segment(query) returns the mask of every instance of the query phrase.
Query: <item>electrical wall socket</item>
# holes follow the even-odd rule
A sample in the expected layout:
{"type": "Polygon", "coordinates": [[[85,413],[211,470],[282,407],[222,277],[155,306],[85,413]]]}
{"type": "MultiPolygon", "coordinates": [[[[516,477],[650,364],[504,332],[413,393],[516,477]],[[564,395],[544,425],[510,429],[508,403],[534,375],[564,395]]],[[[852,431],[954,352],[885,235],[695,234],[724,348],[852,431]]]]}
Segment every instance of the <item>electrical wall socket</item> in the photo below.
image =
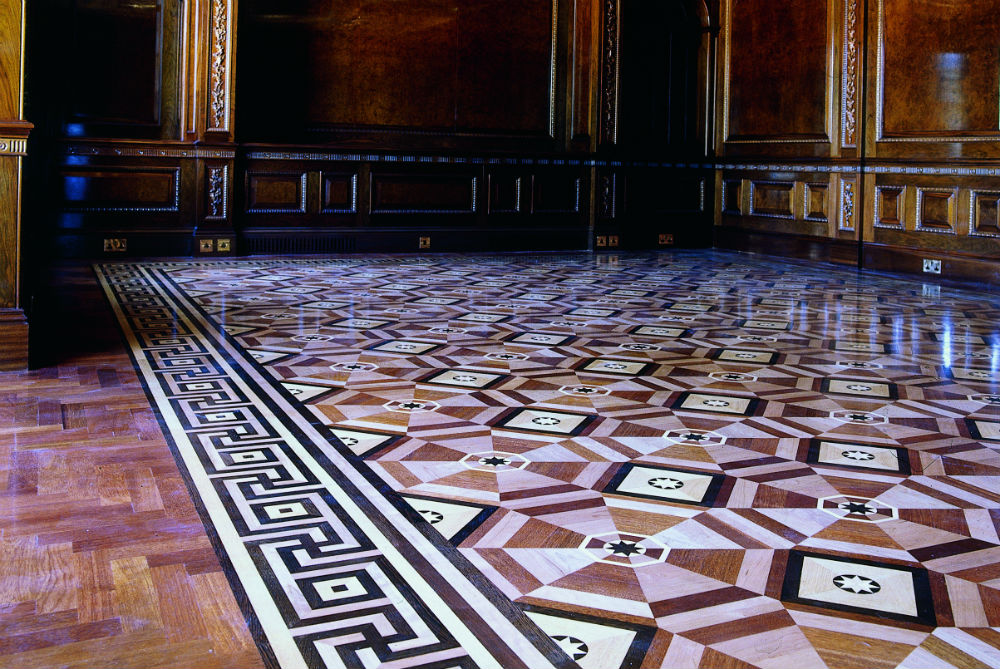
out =
{"type": "Polygon", "coordinates": [[[941,261],[939,260],[927,259],[923,259],[923,272],[926,273],[941,274],[942,270],[941,261]]]}
{"type": "Polygon", "coordinates": [[[616,235],[608,236],[608,247],[619,247],[619,237],[616,235]]]}
{"type": "Polygon", "coordinates": [[[596,247],[607,247],[608,243],[608,239],[607,236],[596,236],[596,247]]]}
{"type": "Polygon", "coordinates": [[[431,241],[430,237],[419,237],[418,242],[418,249],[427,249],[431,247],[431,241]]]}
{"type": "Polygon", "coordinates": [[[658,237],[658,241],[659,245],[674,245],[674,238],[673,234],[665,234],[661,233],[658,237]]]}

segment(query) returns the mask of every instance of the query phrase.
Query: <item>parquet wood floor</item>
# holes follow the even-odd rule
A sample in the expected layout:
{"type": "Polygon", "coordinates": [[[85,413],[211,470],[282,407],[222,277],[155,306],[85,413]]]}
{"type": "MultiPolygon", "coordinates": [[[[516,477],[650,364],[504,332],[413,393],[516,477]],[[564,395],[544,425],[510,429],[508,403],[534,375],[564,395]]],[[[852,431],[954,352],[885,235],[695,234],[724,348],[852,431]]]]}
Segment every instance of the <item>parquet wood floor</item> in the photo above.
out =
{"type": "Polygon", "coordinates": [[[990,294],[711,251],[593,257],[366,256],[109,264],[98,268],[98,281],[113,305],[110,319],[88,268],[63,271],[51,350],[66,353],[35,372],[0,377],[0,515],[0,666],[261,667],[237,601],[253,612],[259,653],[280,668],[372,667],[456,669],[806,667],[819,669],[1000,667],[1000,303],[990,294]],[[118,340],[117,325],[126,338],[138,375],[118,340]]]}
{"type": "Polygon", "coordinates": [[[0,609],[0,667],[260,667],[264,666],[159,426],[88,267],[79,267],[61,272],[60,363],[29,372],[0,374],[0,609]]]}

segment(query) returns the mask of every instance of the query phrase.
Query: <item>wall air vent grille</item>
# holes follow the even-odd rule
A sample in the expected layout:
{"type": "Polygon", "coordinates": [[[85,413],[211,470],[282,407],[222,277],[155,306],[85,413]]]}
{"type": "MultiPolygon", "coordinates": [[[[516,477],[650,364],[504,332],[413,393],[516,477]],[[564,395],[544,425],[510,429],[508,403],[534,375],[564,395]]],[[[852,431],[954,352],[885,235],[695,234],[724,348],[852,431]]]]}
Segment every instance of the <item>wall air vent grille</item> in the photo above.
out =
{"type": "Polygon", "coordinates": [[[281,237],[263,236],[261,237],[247,237],[246,242],[246,249],[249,254],[307,254],[352,252],[356,250],[355,239],[350,237],[281,237]]]}

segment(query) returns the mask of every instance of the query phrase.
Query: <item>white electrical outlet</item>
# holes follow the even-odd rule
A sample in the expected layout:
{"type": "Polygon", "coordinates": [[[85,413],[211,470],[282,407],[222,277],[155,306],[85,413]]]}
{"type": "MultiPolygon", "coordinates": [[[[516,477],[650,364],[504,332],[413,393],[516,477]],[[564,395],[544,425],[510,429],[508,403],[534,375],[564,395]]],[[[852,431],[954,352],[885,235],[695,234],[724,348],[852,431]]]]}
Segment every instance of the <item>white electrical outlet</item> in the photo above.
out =
{"type": "Polygon", "coordinates": [[[942,269],[940,260],[924,259],[923,262],[923,272],[926,273],[941,274],[942,269]]]}

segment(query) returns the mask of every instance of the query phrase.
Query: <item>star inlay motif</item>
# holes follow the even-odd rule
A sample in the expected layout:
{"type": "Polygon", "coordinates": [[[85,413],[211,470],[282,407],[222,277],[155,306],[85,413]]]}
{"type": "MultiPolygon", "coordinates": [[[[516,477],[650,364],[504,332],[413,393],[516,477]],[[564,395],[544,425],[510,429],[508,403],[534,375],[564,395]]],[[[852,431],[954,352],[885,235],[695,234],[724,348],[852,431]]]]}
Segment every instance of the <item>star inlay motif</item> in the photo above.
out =
{"type": "Polygon", "coordinates": [[[881,590],[881,585],[872,579],[866,577],[855,575],[838,575],[832,580],[835,586],[842,590],[856,594],[875,594],[881,590]]]}
{"type": "Polygon", "coordinates": [[[646,551],[645,547],[641,546],[637,542],[625,540],[619,540],[615,542],[609,542],[604,545],[604,549],[613,555],[628,557],[632,555],[643,555],[646,551]]]}

